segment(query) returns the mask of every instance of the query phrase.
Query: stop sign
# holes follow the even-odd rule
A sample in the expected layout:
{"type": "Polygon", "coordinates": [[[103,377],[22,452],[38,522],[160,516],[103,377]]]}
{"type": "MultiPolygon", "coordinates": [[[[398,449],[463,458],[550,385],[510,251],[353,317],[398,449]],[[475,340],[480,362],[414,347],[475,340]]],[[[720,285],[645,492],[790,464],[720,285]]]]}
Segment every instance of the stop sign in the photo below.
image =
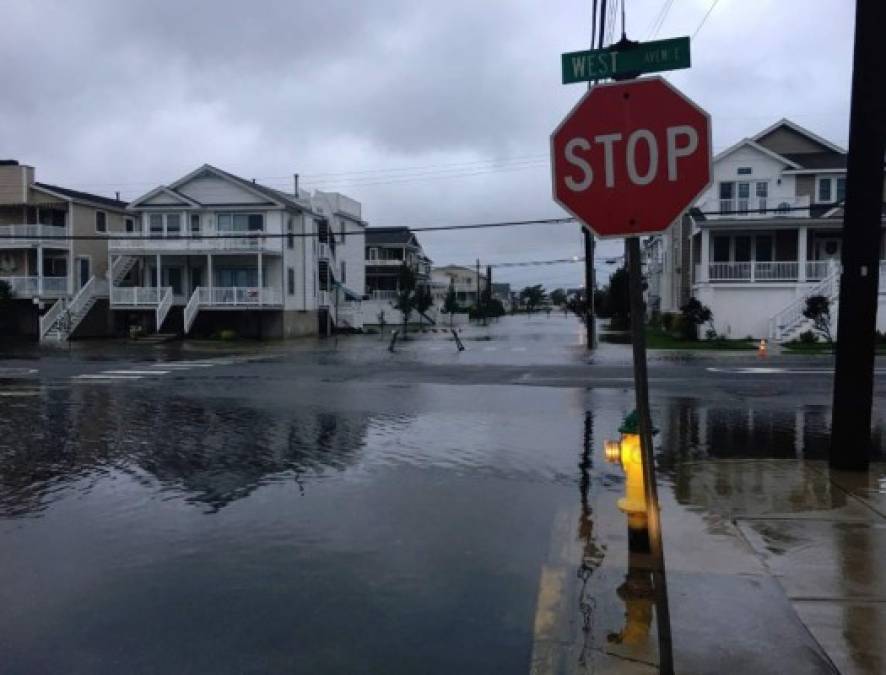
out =
{"type": "Polygon", "coordinates": [[[551,136],[554,200],[600,237],[621,237],[655,233],[664,230],[708,188],[711,178],[710,120],[708,114],[660,77],[651,77],[638,80],[594,86],[572,109],[551,136]]]}

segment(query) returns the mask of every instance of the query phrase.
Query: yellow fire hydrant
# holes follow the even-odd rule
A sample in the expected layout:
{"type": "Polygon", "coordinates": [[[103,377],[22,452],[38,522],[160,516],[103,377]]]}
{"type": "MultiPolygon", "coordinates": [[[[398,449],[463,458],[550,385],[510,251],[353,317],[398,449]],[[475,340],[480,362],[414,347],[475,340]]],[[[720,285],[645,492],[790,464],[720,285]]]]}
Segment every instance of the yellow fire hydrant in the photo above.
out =
{"type": "Polygon", "coordinates": [[[604,442],[605,457],[609,462],[621,464],[626,477],[625,496],[617,501],[618,508],[628,516],[629,533],[634,534],[642,533],[645,539],[648,527],[643,470],[643,460],[641,451],[638,416],[635,410],[627,416],[619,430],[621,436],[619,441],[608,440],[604,442]]]}

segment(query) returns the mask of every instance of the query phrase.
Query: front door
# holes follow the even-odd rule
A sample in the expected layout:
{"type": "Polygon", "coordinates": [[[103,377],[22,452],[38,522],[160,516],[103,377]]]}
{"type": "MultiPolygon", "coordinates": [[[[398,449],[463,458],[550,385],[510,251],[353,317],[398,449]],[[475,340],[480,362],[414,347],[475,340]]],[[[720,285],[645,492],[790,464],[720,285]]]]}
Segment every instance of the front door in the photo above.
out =
{"type": "Polygon", "coordinates": [[[815,260],[828,261],[833,260],[839,262],[841,255],[841,239],[838,237],[823,237],[815,239],[815,260]]]}
{"type": "Polygon", "coordinates": [[[90,276],[90,262],[89,258],[79,256],[78,261],[79,287],[82,288],[89,280],[90,276]]]}

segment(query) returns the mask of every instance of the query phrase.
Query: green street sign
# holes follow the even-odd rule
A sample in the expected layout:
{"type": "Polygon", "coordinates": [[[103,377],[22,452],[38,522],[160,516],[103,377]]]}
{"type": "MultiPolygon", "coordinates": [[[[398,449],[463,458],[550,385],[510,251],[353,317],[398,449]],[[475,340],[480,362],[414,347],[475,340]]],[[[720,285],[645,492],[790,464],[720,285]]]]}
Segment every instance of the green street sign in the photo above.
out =
{"type": "Polygon", "coordinates": [[[686,68],[690,67],[690,46],[688,37],[677,38],[647,42],[624,47],[615,45],[605,49],[580,51],[562,54],[562,83],[566,84],[612,78],[622,76],[635,76],[639,74],[686,68]]]}

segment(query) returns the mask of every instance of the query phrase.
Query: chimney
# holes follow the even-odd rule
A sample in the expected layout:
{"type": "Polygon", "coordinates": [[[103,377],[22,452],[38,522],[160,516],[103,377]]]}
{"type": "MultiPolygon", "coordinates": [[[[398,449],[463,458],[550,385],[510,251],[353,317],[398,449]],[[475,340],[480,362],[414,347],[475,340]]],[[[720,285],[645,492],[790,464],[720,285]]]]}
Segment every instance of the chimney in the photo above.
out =
{"type": "Polygon", "coordinates": [[[256,184],[256,180],[257,179],[253,178],[251,179],[253,184],[256,184]]]}
{"type": "Polygon", "coordinates": [[[120,201],[120,192],[118,191],[115,192],[115,197],[117,201],[120,201]]]}
{"type": "Polygon", "coordinates": [[[294,194],[297,199],[299,195],[299,176],[298,172],[293,174],[294,184],[294,194]]]}
{"type": "Polygon", "coordinates": [[[34,183],[34,167],[20,164],[17,160],[12,159],[0,160],[0,203],[13,204],[27,203],[29,188],[34,183]]]}

